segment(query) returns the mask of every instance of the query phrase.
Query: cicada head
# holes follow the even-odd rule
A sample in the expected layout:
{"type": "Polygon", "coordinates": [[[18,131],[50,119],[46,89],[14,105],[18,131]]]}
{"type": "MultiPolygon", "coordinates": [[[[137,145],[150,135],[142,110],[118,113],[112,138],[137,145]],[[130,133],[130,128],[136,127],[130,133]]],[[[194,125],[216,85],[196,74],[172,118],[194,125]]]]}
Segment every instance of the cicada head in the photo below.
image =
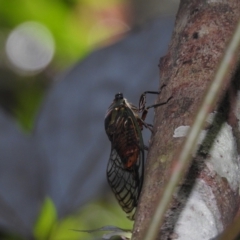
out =
{"type": "Polygon", "coordinates": [[[123,98],[123,94],[119,92],[119,93],[116,94],[114,99],[112,103],[109,107],[106,114],[105,119],[105,129],[106,133],[108,136],[110,141],[111,141],[111,137],[114,131],[115,126],[116,122],[116,118],[120,111],[124,109],[126,105],[126,99],[123,98]]]}

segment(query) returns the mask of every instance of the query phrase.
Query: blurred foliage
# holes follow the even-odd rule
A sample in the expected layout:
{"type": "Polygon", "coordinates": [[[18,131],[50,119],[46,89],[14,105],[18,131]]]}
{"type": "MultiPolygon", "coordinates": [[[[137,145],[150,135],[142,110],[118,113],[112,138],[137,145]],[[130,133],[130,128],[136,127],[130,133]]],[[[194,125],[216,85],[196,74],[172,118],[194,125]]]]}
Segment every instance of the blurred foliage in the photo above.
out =
{"type": "Polygon", "coordinates": [[[39,216],[34,228],[34,235],[35,239],[48,239],[49,235],[54,224],[56,223],[57,219],[57,211],[55,208],[54,204],[51,200],[50,198],[46,197],[46,198],[42,205],[42,209],[40,213],[39,212],[39,216]]]}
{"type": "MultiPolygon", "coordinates": [[[[108,19],[114,19],[118,22],[123,23],[128,21],[125,15],[129,5],[123,0],[103,0],[101,1],[91,0],[0,0],[0,106],[9,114],[15,118],[24,131],[28,132],[32,129],[37,112],[46,91],[51,84],[56,74],[71,65],[78,60],[84,57],[94,49],[98,43],[116,34],[119,29],[114,25],[109,24],[108,19]],[[55,43],[55,55],[53,60],[49,66],[43,71],[35,75],[23,75],[13,71],[5,54],[5,43],[8,36],[14,28],[26,21],[35,21],[40,23],[47,27],[53,35],[55,43]]],[[[36,239],[48,239],[52,240],[75,239],[94,239],[90,234],[76,232],[69,229],[92,229],[101,227],[105,225],[113,225],[124,228],[132,228],[132,222],[128,220],[114,199],[114,205],[109,202],[97,202],[87,205],[77,213],[62,220],[57,220],[56,210],[51,199],[46,198],[38,217],[33,231],[36,239]]],[[[0,232],[0,239],[22,239],[10,233],[0,232]]],[[[122,24],[123,30],[127,25],[122,24]]]]}
{"type": "Polygon", "coordinates": [[[39,214],[39,217],[35,225],[34,232],[35,239],[39,240],[43,239],[56,240],[60,240],[69,239],[73,240],[82,239],[89,240],[95,237],[101,238],[104,232],[98,232],[90,234],[89,233],[73,231],[76,230],[85,230],[96,229],[105,226],[111,225],[119,227],[126,229],[132,229],[133,222],[127,219],[125,215],[117,204],[116,200],[114,205],[110,202],[102,201],[95,202],[88,204],[84,207],[78,212],[73,215],[61,220],[57,221],[56,211],[53,203],[50,198],[46,198],[41,211],[39,214]]]}
{"type": "Polygon", "coordinates": [[[77,232],[73,230],[83,230],[96,229],[104,226],[111,225],[127,229],[132,229],[133,222],[127,219],[126,215],[119,206],[115,198],[113,202],[101,201],[95,202],[88,204],[83,208],[74,216],[71,216],[65,219],[64,219],[55,226],[50,237],[51,240],[60,239],[58,240],[69,239],[74,239],[72,240],[82,239],[89,240],[97,237],[100,238],[103,234],[102,232],[98,232],[91,234],[83,232],[77,232]],[[114,202],[114,204],[111,203],[114,202]]]}
{"type": "Polygon", "coordinates": [[[111,43],[121,36],[117,35],[123,31],[129,29],[125,22],[129,22],[128,16],[129,4],[126,0],[104,0],[100,1],[92,0],[54,0],[50,1],[46,0],[0,0],[0,96],[0,105],[10,114],[15,117],[22,128],[26,131],[30,131],[34,124],[34,120],[40,104],[42,100],[43,95],[56,74],[60,71],[68,67],[78,60],[84,57],[89,53],[97,46],[111,43]],[[26,21],[35,21],[40,23],[47,27],[54,37],[55,45],[55,53],[54,58],[49,66],[44,71],[37,75],[31,76],[26,76],[13,72],[5,53],[5,43],[8,36],[15,27],[26,21]],[[106,40],[111,38],[111,42],[106,40]]]}
{"type": "Polygon", "coordinates": [[[50,83],[50,79],[42,74],[40,74],[33,76],[17,76],[14,72],[10,72],[5,69],[0,69],[2,81],[0,77],[0,103],[1,107],[5,110],[5,112],[16,118],[18,124],[26,131],[30,131],[33,127],[36,114],[43,97],[46,89],[50,83]]]}
{"type": "Polygon", "coordinates": [[[23,240],[25,239],[15,234],[7,232],[1,231],[0,232],[0,239],[3,240],[23,240]]]}
{"type": "MultiPolygon", "coordinates": [[[[46,197],[41,210],[35,224],[33,231],[34,239],[37,240],[87,240],[100,239],[106,233],[103,231],[95,232],[90,234],[86,232],[80,232],[77,230],[92,230],[111,225],[121,228],[131,230],[133,226],[133,221],[130,221],[120,207],[115,199],[105,200],[101,200],[87,204],[77,212],[72,215],[60,220],[57,219],[57,213],[54,204],[50,198],[46,197]]],[[[13,233],[5,232],[0,231],[0,239],[5,240],[23,240],[24,238],[13,233]]]]}
{"type": "MultiPolygon", "coordinates": [[[[98,22],[107,18],[110,14],[111,10],[120,8],[123,1],[117,0],[104,0],[100,1],[90,0],[55,0],[51,1],[45,0],[14,0],[8,1],[4,0],[0,0],[0,31],[5,33],[17,26],[17,25],[26,21],[36,21],[45,25],[52,33],[54,37],[56,45],[56,51],[55,60],[57,64],[64,68],[78,59],[84,57],[88,52],[92,50],[92,43],[95,44],[99,41],[99,32],[95,34],[91,31],[98,22]],[[92,34],[91,38],[96,40],[94,42],[89,42],[89,34],[92,34]]],[[[115,11],[115,17],[119,18],[119,12],[115,11]]],[[[104,26],[102,26],[102,31],[105,31],[104,26]]]]}

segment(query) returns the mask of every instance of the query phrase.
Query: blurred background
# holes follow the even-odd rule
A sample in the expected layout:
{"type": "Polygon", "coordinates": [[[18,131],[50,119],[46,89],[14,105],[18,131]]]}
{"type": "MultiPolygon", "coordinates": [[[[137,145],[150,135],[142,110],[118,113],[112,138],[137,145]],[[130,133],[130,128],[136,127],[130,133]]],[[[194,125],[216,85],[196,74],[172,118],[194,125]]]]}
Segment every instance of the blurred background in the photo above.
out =
{"type": "MultiPolygon", "coordinates": [[[[106,168],[110,150],[110,144],[104,131],[104,116],[116,93],[120,91],[133,103],[137,105],[140,94],[147,90],[157,90],[159,86],[159,71],[157,66],[160,58],[166,53],[170,39],[179,2],[178,0],[151,0],[147,2],[142,0],[52,0],[20,0],[16,1],[0,0],[0,159],[0,239],[94,239],[93,235],[76,232],[69,229],[93,229],[108,225],[114,225],[123,228],[131,228],[133,223],[127,219],[125,214],[118,205],[106,182],[106,168]]],[[[147,132],[144,136],[146,144],[150,136],[147,132]]],[[[150,104],[155,101],[154,97],[147,99],[150,104]]],[[[149,122],[153,121],[153,114],[149,114],[149,122]]]]}

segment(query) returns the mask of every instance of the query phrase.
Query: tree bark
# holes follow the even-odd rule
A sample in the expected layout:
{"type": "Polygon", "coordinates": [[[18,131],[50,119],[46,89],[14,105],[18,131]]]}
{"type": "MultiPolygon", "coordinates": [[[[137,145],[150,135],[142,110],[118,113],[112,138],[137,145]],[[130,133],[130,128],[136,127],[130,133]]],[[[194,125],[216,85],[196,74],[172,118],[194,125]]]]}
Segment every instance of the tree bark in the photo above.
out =
{"type": "MultiPolygon", "coordinates": [[[[176,151],[182,143],[187,129],[191,125],[204,93],[214,75],[216,69],[226,46],[233,32],[240,15],[240,0],[187,0],[181,1],[176,20],[175,28],[167,55],[160,61],[161,77],[161,84],[166,84],[158,102],[165,101],[171,94],[173,98],[167,105],[156,109],[156,116],[154,124],[154,130],[148,155],[145,174],[145,180],[138,208],[132,239],[142,239],[148,227],[156,207],[157,199],[161,197],[162,189],[171,174],[173,163],[177,160],[176,151]]],[[[211,114],[208,122],[202,133],[204,139],[199,145],[199,149],[193,160],[193,164],[186,173],[186,177],[181,183],[173,198],[171,205],[165,217],[164,223],[159,231],[158,239],[211,239],[226,228],[232,221],[239,207],[240,200],[239,193],[240,176],[239,171],[240,164],[238,155],[239,149],[239,121],[240,117],[239,92],[239,85],[236,80],[229,88],[228,94],[219,99],[215,109],[211,114]]],[[[230,69],[229,78],[239,79],[239,74],[230,69]]],[[[223,95],[228,86],[223,86],[222,95],[223,95]]]]}

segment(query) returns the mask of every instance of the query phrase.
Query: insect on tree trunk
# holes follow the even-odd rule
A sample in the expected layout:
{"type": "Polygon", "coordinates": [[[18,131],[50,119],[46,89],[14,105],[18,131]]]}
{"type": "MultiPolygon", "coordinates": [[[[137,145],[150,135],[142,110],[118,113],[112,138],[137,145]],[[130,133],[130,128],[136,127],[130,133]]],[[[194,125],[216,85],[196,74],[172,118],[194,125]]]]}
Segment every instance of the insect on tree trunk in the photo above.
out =
{"type": "MultiPolygon", "coordinates": [[[[240,0],[203,0],[187,0],[181,1],[172,38],[167,55],[160,61],[161,83],[168,85],[159,98],[159,102],[172,95],[173,99],[166,105],[156,110],[153,134],[147,159],[144,184],[136,216],[133,233],[133,240],[143,239],[156,209],[156,204],[159,198],[163,198],[162,194],[163,188],[172,172],[178,157],[176,151],[182,143],[190,126],[205,92],[212,79],[223,54],[224,50],[232,35],[240,15],[240,0]]],[[[196,240],[211,239],[224,230],[233,220],[239,208],[240,161],[238,156],[240,148],[239,141],[240,102],[239,81],[239,72],[235,73],[233,68],[229,70],[228,79],[232,79],[232,84],[228,86],[222,86],[222,95],[219,99],[213,111],[209,114],[209,118],[201,134],[203,141],[199,141],[197,154],[193,157],[192,164],[186,171],[186,176],[181,182],[172,197],[172,201],[166,215],[162,226],[159,230],[157,239],[181,239],[185,240],[192,239],[196,240]]]]}

